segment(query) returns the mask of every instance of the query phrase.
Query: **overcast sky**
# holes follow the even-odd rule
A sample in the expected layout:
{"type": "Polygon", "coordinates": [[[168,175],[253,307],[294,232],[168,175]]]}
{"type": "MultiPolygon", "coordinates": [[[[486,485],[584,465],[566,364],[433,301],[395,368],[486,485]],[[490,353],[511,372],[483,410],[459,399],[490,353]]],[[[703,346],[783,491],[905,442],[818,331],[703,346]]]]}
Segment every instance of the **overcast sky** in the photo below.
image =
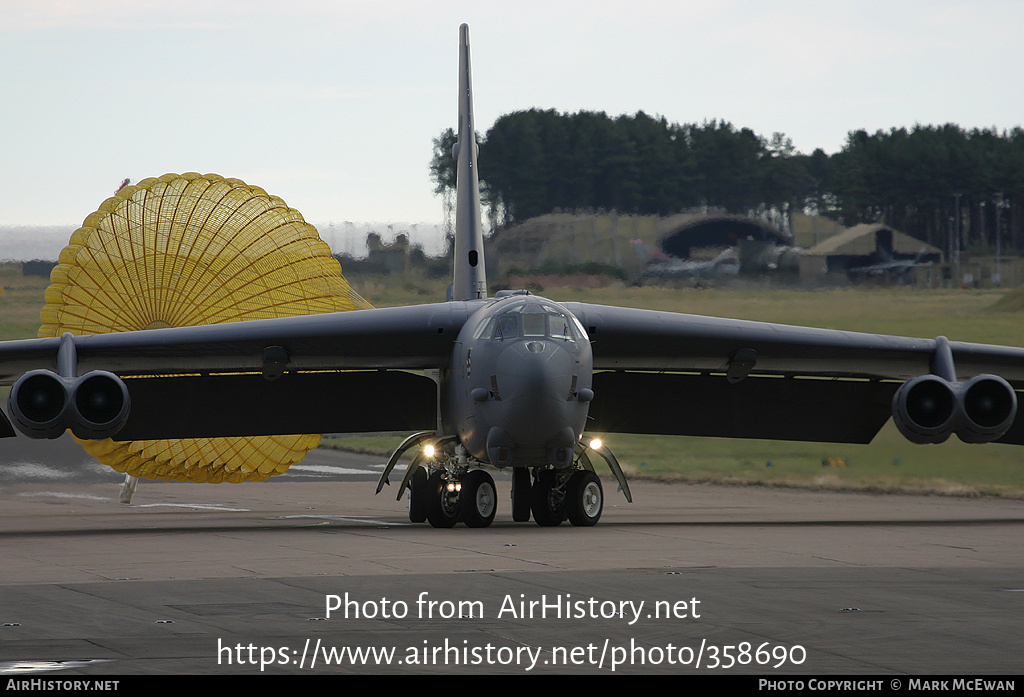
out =
{"type": "Polygon", "coordinates": [[[614,115],[642,110],[682,124],[720,118],[767,136],[781,130],[803,152],[839,150],[850,130],[954,122],[962,126],[1007,129],[1024,123],[1024,2],[1014,0],[686,1],[615,0],[490,2],[354,0],[0,0],[0,224],[79,224],[128,176],[134,181],[168,172],[213,172],[259,185],[301,211],[308,221],[441,221],[442,209],[428,176],[432,139],[456,121],[458,24],[470,23],[478,130],[485,132],[500,114],[535,107],[563,111],[602,110],[614,115]]]}

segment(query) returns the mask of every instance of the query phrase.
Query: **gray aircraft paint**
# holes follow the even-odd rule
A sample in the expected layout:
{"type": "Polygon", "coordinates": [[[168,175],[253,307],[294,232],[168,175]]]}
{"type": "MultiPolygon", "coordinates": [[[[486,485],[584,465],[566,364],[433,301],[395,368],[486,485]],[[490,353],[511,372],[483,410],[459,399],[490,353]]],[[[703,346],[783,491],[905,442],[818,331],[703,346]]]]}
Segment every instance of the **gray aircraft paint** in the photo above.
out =
{"type": "Polygon", "coordinates": [[[452,153],[457,161],[457,191],[454,279],[450,300],[468,300],[487,298],[487,284],[485,276],[484,251],[480,210],[479,182],[477,164],[478,146],[476,142],[474,129],[472,83],[468,25],[460,26],[459,52],[458,139],[452,153]]]}
{"type": "MultiPolygon", "coordinates": [[[[469,459],[460,454],[450,478],[480,464],[534,468],[535,478],[550,464],[559,469],[581,466],[571,452],[585,430],[867,442],[894,413],[905,435],[916,442],[935,442],[955,433],[964,439],[1024,443],[1024,418],[1017,418],[1015,390],[1024,387],[1024,350],[1019,348],[857,333],[577,303],[560,303],[522,293],[487,299],[472,109],[468,27],[462,26],[459,44],[459,131],[454,278],[449,303],[79,337],[0,342],[0,384],[16,384],[8,408],[19,409],[12,399],[26,371],[51,371],[56,384],[73,385],[90,371],[107,371],[121,377],[193,374],[191,378],[138,377],[125,380],[132,406],[124,425],[106,435],[125,439],[178,438],[190,435],[222,436],[291,433],[304,422],[319,432],[427,430],[442,424],[437,443],[462,443],[469,459]],[[917,394],[940,395],[949,413],[926,415],[933,424],[922,430],[911,423],[921,410],[917,394]],[[978,425],[967,414],[978,405],[998,402],[1002,407],[978,425]],[[518,313],[516,332],[497,331],[502,317],[518,313]],[[567,320],[572,330],[565,334],[554,317],[567,320]],[[414,371],[436,373],[439,390],[432,379],[414,371]]],[[[0,435],[15,434],[6,417],[1,418],[0,435]]]]}

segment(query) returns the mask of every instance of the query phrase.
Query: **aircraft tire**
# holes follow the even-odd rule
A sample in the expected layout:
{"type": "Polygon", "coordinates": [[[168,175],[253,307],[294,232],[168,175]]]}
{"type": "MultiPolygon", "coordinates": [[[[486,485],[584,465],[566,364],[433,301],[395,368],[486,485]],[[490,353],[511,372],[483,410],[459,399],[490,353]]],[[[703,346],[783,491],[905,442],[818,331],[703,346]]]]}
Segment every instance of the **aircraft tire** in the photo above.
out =
{"type": "Polygon", "coordinates": [[[429,523],[436,528],[451,528],[457,523],[459,511],[458,498],[447,491],[447,480],[443,478],[441,471],[436,471],[427,478],[425,493],[426,517],[429,523]]]}
{"type": "Polygon", "coordinates": [[[420,523],[426,521],[427,476],[425,470],[421,467],[417,467],[417,470],[413,476],[409,484],[409,517],[411,522],[416,523],[420,523]]]}
{"type": "Polygon", "coordinates": [[[600,518],[603,510],[603,489],[599,478],[595,473],[585,470],[580,470],[573,474],[566,487],[565,509],[569,520],[574,526],[594,526],[600,518]]]}
{"type": "Polygon", "coordinates": [[[546,469],[539,472],[531,490],[531,508],[535,521],[541,526],[559,526],[566,518],[565,501],[563,493],[556,488],[556,475],[554,470],[546,469]]]}
{"type": "Polygon", "coordinates": [[[492,522],[495,516],[497,505],[497,496],[493,479],[489,473],[484,470],[478,469],[468,472],[462,479],[462,486],[459,498],[460,517],[467,527],[476,528],[488,527],[492,522]]]}
{"type": "Polygon", "coordinates": [[[528,522],[531,516],[531,476],[528,468],[512,468],[512,487],[511,492],[513,521],[518,522],[528,522]]]}

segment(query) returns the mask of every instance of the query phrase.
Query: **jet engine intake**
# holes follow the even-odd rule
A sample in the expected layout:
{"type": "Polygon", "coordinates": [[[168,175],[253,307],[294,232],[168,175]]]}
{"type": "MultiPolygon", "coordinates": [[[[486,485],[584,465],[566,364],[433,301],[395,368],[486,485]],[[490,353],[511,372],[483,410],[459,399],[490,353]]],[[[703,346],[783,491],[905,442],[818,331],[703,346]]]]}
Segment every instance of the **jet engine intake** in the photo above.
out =
{"type": "Polygon", "coordinates": [[[13,386],[8,398],[9,412],[19,430],[31,438],[57,438],[70,428],[77,437],[89,439],[102,439],[114,435],[127,421],[130,403],[129,393],[122,380],[115,375],[105,371],[92,371],[81,377],[66,378],[47,370],[34,370],[23,375],[13,386]]]}
{"type": "Polygon", "coordinates": [[[76,379],[73,385],[74,411],[71,427],[73,432],[77,437],[85,439],[104,439],[116,434],[127,420],[130,404],[130,397],[124,382],[111,372],[96,370],[76,379]]]}
{"type": "Polygon", "coordinates": [[[962,384],[961,395],[962,422],[957,434],[962,441],[969,443],[984,443],[997,439],[1006,433],[1014,421],[1017,409],[1017,399],[1013,388],[1001,377],[989,374],[976,376],[967,382],[962,384]]]}
{"type": "Polygon", "coordinates": [[[948,381],[936,375],[925,375],[912,379],[899,388],[893,398],[893,417],[898,430],[913,443],[942,443],[954,432],[962,441],[969,443],[983,443],[998,439],[1010,428],[1015,418],[1017,403],[1015,392],[1005,380],[995,375],[979,375],[964,383],[948,381]]]}
{"type": "Polygon", "coordinates": [[[45,370],[34,370],[26,373],[19,378],[11,389],[8,399],[8,411],[18,429],[27,436],[34,438],[58,438],[70,425],[70,384],[51,371],[45,370]]]}

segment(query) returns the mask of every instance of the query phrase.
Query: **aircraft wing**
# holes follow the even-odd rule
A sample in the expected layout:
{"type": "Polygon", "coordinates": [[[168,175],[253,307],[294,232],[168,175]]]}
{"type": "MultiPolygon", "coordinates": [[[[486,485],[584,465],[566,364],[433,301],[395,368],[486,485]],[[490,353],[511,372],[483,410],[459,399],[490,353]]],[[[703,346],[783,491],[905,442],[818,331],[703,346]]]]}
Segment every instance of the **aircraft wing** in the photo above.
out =
{"type": "MultiPolygon", "coordinates": [[[[217,372],[262,371],[266,347],[279,346],[287,350],[289,370],[385,369],[390,368],[415,369],[441,367],[450,352],[451,344],[468,315],[465,303],[440,303],[425,305],[375,309],[209,325],[78,336],[74,338],[79,374],[95,369],[105,369],[120,375],[152,375],[197,372],[217,372]]],[[[0,342],[0,384],[9,384],[22,373],[35,367],[55,370],[60,338],[0,342]]]]}
{"type": "MultiPolygon", "coordinates": [[[[904,381],[937,372],[936,357],[943,345],[950,349],[957,380],[990,373],[1002,377],[1015,389],[1024,388],[1024,349],[930,339],[919,339],[576,303],[566,303],[590,334],[594,358],[594,398],[588,430],[599,431],[868,443],[893,413],[893,396],[904,381]]],[[[1018,418],[1000,441],[1024,444],[1024,419],[1018,418]]]]}
{"type": "MultiPolygon", "coordinates": [[[[413,370],[447,367],[453,343],[473,304],[456,302],[209,325],[73,337],[74,372],[81,377],[91,370],[105,370],[124,378],[132,404],[127,422],[115,435],[120,440],[418,429],[436,427],[437,399],[435,381],[413,370]]],[[[65,374],[60,365],[62,338],[0,342],[0,384],[10,384],[27,370],[44,369],[65,374]]]]}

